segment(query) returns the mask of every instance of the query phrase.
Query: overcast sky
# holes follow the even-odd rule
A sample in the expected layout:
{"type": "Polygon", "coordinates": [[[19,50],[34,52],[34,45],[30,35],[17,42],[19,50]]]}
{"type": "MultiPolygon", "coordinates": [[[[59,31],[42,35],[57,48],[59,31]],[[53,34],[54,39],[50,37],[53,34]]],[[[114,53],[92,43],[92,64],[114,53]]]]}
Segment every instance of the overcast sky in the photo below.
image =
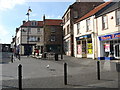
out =
{"type": "Polygon", "coordinates": [[[32,10],[32,12],[30,14],[30,20],[35,20],[39,21],[43,20],[42,18],[45,13],[46,18],[51,19],[51,18],[54,19],[61,19],[64,13],[69,6],[71,4],[75,1],[77,0],[49,0],[51,1],[47,0],[29,0],[29,3],[28,0],[0,0],[0,43],[8,43],[10,44],[12,40],[12,36],[15,36],[15,29],[21,25],[23,20],[27,20],[27,18],[26,14],[29,7],[30,6],[32,10]]]}

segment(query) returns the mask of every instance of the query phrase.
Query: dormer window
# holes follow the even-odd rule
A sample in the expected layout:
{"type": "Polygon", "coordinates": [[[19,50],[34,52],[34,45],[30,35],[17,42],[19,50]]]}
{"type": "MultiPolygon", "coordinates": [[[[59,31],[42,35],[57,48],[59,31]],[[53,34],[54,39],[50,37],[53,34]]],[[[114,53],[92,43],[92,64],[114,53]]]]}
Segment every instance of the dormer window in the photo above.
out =
{"type": "Polygon", "coordinates": [[[37,22],[36,21],[32,21],[31,24],[31,26],[37,26],[37,22]]]}

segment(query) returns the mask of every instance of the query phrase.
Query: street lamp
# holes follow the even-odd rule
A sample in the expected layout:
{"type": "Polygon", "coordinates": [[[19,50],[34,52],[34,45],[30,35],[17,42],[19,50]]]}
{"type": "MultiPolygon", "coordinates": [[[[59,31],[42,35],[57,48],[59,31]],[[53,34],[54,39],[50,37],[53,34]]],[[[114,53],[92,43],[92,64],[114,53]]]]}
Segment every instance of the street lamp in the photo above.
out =
{"type": "Polygon", "coordinates": [[[61,21],[60,25],[62,28],[62,36],[61,49],[61,59],[63,59],[63,27],[64,23],[62,22],[61,21]]]}
{"type": "Polygon", "coordinates": [[[30,8],[29,6],[28,11],[26,15],[28,16],[28,26],[27,39],[27,45],[28,45],[27,49],[28,53],[27,51],[29,57],[29,52],[30,54],[29,49],[30,49],[29,44],[29,33],[30,27],[29,29],[30,24],[29,26],[29,20],[30,12],[32,12],[32,10],[30,8]]]}

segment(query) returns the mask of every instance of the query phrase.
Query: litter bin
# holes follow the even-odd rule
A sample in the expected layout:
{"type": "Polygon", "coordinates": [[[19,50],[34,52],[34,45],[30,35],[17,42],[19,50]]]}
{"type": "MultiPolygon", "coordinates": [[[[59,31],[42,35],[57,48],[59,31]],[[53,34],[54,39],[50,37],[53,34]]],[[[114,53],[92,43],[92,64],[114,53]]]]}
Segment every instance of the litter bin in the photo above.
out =
{"type": "Polygon", "coordinates": [[[58,61],[58,55],[59,54],[55,53],[55,61],[58,61]]]}
{"type": "Polygon", "coordinates": [[[47,53],[43,53],[43,58],[46,58],[47,57],[47,53]]]}

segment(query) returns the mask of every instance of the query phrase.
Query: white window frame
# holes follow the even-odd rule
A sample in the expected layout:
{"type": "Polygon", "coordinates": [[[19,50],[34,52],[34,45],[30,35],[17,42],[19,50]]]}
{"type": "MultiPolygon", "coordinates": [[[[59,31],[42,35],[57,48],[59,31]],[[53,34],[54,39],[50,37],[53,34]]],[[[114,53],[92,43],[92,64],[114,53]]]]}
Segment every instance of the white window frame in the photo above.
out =
{"type": "Polygon", "coordinates": [[[120,25],[120,9],[119,9],[117,10],[116,11],[116,25],[120,25]]]}
{"type": "Polygon", "coordinates": [[[90,18],[86,20],[86,27],[87,31],[90,31],[91,29],[91,22],[90,18]]]}
{"type": "Polygon", "coordinates": [[[78,22],[77,25],[77,34],[80,34],[80,22],[78,22]]]}
{"type": "Polygon", "coordinates": [[[102,18],[102,27],[103,29],[107,29],[108,27],[108,19],[107,15],[103,15],[102,18]]]}

